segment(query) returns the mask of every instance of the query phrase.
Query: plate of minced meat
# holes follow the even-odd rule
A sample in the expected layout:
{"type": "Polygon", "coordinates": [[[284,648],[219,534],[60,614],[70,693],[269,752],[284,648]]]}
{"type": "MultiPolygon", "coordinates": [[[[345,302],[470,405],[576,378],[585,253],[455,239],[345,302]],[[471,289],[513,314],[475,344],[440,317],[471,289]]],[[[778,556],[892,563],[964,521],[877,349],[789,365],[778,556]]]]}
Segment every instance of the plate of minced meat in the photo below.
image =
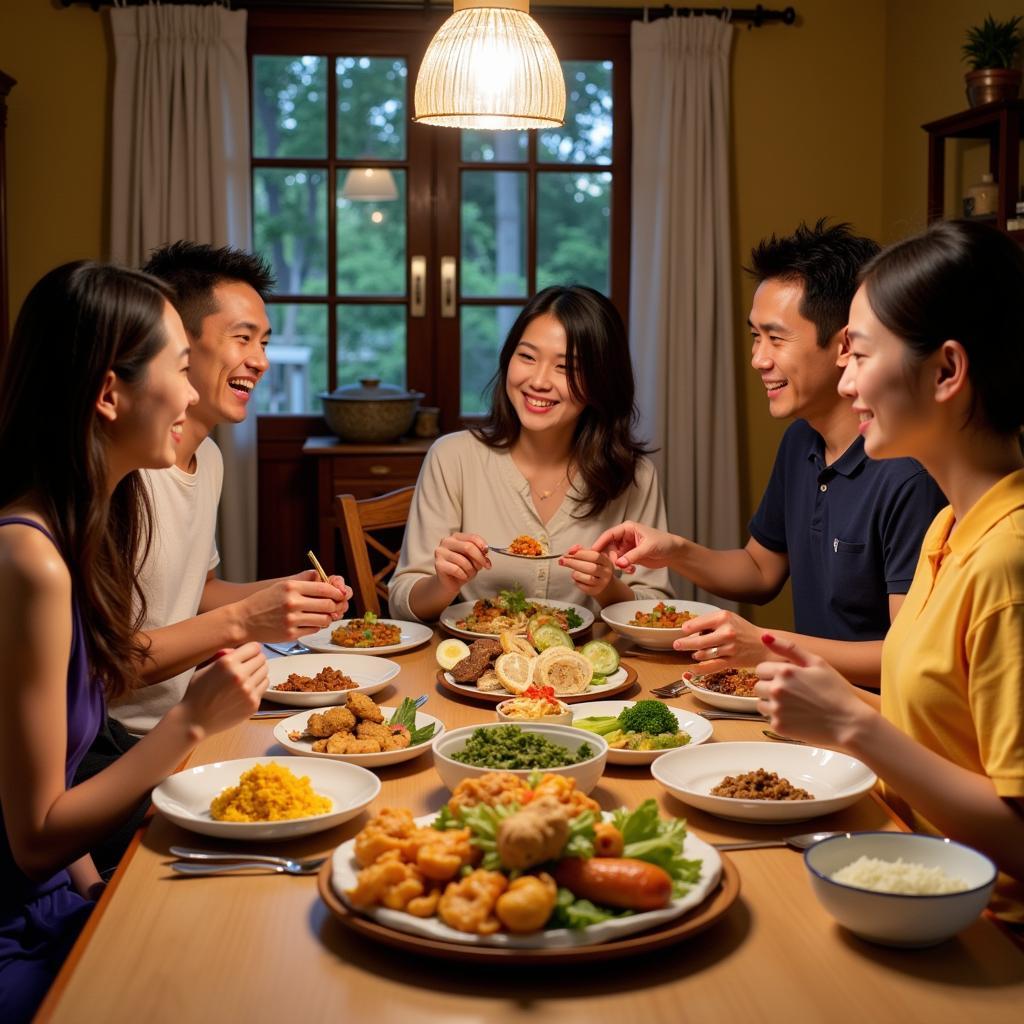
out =
{"type": "Polygon", "coordinates": [[[670,751],[654,761],[650,768],[655,779],[682,802],[725,819],[771,824],[807,820],[845,808],[864,796],[876,783],[876,775],[859,760],[839,752],[823,748],[767,742],[719,742],[670,751]]]}
{"type": "Polygon", "coordinates": [[[298,707],[314,708],[345,703],[350,693],[373,694],[383,690],[400,671],[399,664],[384,658],[353,654],[340,655],[302,654],[268,660],[269,685],[264,695],[265,699],[281,704],[298,707]]]}
{"type": "Polygon", "coordinates": [[[311,650],[323,653],[357,652],[361,654],[389,654],[401,652],[421,645],[432,638],[434,632],[424,624],[399,620],[380,618],[368,612],[364,617],[338,620],[316,633],[300,638],[300,642],[311,650]]]}

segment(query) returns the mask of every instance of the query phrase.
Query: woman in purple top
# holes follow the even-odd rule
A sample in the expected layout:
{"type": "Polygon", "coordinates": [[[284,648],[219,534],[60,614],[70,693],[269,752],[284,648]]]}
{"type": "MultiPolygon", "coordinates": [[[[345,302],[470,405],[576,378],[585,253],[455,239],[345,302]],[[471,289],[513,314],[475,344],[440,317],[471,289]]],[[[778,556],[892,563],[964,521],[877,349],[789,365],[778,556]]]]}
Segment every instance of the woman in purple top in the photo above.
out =
{"type": "Polygon", "coordinates": [[[185,698],[145,738],[107,770],[71,789],[70,780],[105,716],[105,700],[130,690],[145,652],[138,628],[146,610],[133,572],[148,541],[150,515],[136,470],[171,466],[188,406],[197,400],[187,378],[189,344],[162,282],[132,271],[78,261],[50,272],[32,289],[20,313],[0,374],[0,647],[5,655],[0,680],[0,979],[0,1019],[9,1024],[31,1018],[87,916],[102,883],[86,851],[118,822],[208,734],[241,722],[255,708],[266,685],[266,664],[255,642],[227,653],[195,678],[185,698]]]}

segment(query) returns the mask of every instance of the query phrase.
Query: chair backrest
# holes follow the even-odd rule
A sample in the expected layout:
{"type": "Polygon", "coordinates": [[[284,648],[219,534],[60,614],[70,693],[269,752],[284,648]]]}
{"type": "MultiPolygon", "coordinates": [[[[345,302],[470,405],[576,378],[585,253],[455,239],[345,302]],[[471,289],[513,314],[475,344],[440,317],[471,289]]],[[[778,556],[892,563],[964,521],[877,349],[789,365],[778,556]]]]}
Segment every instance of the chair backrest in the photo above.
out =
{"type": "Polygon", "coordinates": [[[360,616],[369,611],[380,615],[380,598],[387,599],[386,580],[398,564],[399,552],[388,547],[373,535],[376,531],[405,527],[415,487],[407,486],[377,497],[358,500],[351,494],[337,495],[335,499],[336,519],[341,534],[347,571],[346,581],[353,590],[356,611],[360,616]],[[384,558],[384,566],[375,572],[370,557],[371,549],[384,558]]]}

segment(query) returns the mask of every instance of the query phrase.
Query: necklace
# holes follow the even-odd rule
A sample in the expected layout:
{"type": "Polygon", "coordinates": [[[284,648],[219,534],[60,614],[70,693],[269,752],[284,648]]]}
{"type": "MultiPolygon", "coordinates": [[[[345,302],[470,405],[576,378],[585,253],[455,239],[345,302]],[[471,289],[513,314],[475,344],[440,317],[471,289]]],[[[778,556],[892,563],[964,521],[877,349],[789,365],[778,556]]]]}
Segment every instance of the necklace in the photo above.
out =
{"type": "Polygon", "coordinates": [[[558,491],[562,490],[563,486],[568,482],[568,468],[559,479],[551,488],[545,490],[541,490],[531,481],[531,487],[538,500],[542,501],[548,499],[558,491]]]}

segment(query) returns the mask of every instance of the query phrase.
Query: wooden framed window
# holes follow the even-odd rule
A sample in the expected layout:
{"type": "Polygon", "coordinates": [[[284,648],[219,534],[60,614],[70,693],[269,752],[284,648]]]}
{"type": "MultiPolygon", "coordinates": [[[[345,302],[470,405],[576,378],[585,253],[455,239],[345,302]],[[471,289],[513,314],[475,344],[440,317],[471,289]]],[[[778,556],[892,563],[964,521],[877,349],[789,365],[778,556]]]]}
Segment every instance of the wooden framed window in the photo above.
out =
{"type": "Polygon", "coordinates": [[[627,317],[630,189],[629,66],[628,19],[537,15],[563,61],[569,100],[565,127],[543,132],[469,132],[415,125],[411,120],[414,80],[424,51],[443,13],[251,10],[249,44],[252,91],[252,186],[254,246],[271,260],[279,283],[268,307],[274,329],[270,368],[255,397],[261,421],[270,415],[292,419],[279,425],[284,434],[316,433],[320,392],[370,376],[425,392],[425,403],[441,406],[441,428],[450,431],[487,408],[485,390],[507,329],[528,296],[548,284],[582,282],[607,293],[627,317]]]}

